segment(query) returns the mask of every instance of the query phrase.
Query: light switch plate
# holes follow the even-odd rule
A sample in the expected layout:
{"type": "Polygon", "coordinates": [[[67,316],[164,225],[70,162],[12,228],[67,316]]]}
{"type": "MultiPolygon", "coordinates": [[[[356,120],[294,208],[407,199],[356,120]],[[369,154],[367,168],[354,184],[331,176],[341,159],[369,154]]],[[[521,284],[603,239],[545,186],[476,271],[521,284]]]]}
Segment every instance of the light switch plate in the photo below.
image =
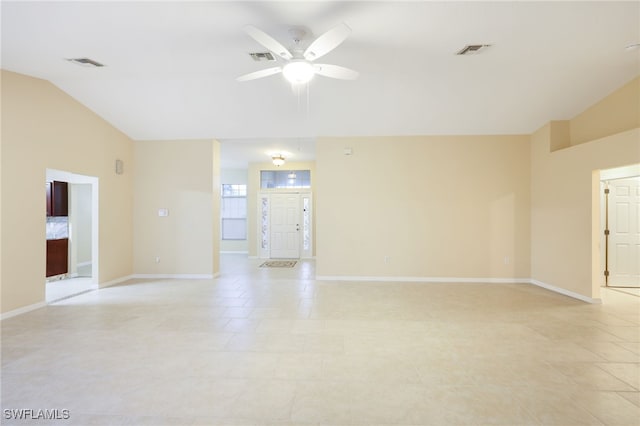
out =
{"type": "Polygon", "coordinates": [[[162,209],[158,209],[158,216],[161,217],[165,217],[169,216],[169,210],[165,208],[160,208],[162,209]]]}

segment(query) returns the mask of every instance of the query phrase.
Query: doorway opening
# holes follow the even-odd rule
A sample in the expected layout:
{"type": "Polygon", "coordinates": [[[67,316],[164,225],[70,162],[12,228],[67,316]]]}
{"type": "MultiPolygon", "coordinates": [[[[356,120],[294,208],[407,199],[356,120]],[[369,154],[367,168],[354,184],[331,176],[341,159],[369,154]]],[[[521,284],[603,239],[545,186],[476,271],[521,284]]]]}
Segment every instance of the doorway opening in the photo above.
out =
{"type": "Polygon", "coordinates": [[[640,165],[635,165],[600,171],[599,176],[599,196],[600,204],[599,243],[600,250],[599,257],[599,286],[623,289],[630,289],[632,293],[640,296],[640,165]]]}
{"type": "Polygon", "coordinates": [[[45,280],[45,299],[48,304],[98,288],[99,275],[98,254],[98,178],[59,170],[46,169],[47,203],[53,197],[52,203],[55,203],[56,192],[49,189],[55,186],[64,187],[63,205],[61,211],[56,212],[48,208],[46,220],[47,234],[47,276],[45,280]],[[51,268],[52,259],[61,264],[51,268]]]}
{"type": "Polygon", "coordinates": [[[312,257],[312,192],[276,191],[278,192],[263,191],[259,193],[258,207],[259,211],[258,222],[258,229],[259,257],[273,259],[296,259],[312,257]]]}

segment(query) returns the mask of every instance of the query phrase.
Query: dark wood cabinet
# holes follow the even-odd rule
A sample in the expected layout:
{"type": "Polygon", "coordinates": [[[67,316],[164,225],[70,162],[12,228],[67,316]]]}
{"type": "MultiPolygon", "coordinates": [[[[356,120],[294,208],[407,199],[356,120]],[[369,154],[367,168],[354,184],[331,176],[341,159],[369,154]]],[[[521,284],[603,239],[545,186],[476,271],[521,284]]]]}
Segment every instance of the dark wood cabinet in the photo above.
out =
{"type": "Polygon", "coordinates": [[[68,182],[52,181],[54,182],[47,182],[46,187],[46,200],[47,216],[68,216],[68,182]]]}
{"type": "Polygon", "coordinates": [[[64,274],[68,273],[68,239],[57,239],[55,240],[47,240],[46,273],[46,277],[64,274]]]}

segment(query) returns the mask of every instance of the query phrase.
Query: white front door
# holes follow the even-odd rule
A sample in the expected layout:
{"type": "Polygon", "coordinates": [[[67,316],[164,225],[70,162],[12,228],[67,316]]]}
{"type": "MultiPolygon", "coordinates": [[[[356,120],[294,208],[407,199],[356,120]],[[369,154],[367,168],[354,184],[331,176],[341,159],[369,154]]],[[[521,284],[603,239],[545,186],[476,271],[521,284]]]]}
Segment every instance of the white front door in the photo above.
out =
{"type": "Polygon", "coordinates": [[[299,194],[272,194],[270,198],[270,258],[300,258],[300,252],[299,232],[300,228],[300,214],[299,210],[300,202],[299,194]]]}
{"type": "Polygon", "coordinates": [[[640,286],[640,178],[609,181],[609,192],[609,260],[608,264],[609,276],[608,285],[615,286],[640,286]]]}

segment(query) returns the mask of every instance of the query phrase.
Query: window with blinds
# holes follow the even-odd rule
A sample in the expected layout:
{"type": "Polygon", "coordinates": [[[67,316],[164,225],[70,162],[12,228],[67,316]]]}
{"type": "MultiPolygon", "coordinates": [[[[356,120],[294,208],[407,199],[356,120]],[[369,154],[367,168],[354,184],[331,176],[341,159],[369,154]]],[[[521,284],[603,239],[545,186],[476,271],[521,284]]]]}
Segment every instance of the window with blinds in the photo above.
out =
{"type": "Polygon", "coordinates": [[[246,240],[247,236],[247,228],[246,224],[247,212],[247,186],[243,184],[222,184],[221,211],[221,238],[224,240],[246,240]]]}

